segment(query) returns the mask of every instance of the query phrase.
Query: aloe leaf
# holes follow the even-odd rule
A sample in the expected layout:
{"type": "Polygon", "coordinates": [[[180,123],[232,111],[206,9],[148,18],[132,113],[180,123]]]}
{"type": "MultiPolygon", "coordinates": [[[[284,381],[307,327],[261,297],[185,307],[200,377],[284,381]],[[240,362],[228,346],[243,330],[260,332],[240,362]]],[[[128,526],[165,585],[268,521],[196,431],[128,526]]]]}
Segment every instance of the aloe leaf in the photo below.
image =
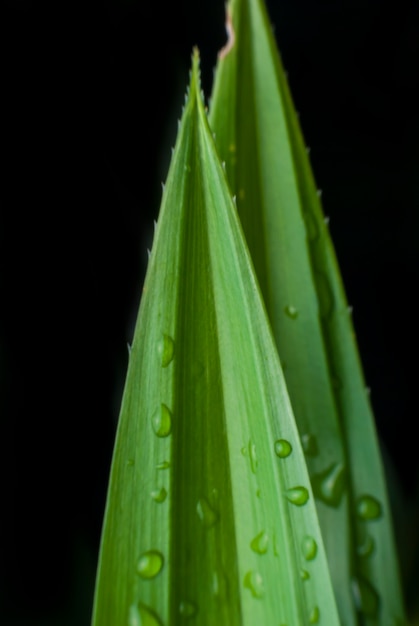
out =
{"type": "Polygon", "coordinates": [[[93,626],[154,626],[182,624],[187,620],[202,625],[265,625],[317,623],[322,617],[331,626],[340,624],[307,468],[273,338],[238,218],[210,130],[200,88],[198,51],[194,50],[189,88],[162,200],[132,344],[113,455],[99,557],[92,622],[93,626]]]}
{"type": "Polygon", "coordinates": [[[405,612],[388,495],[373,413],[366,387],[351,316],[335,253],[299,124],[266,8],[263,0],[231,0],[227,6],[228,45],[220,53],[215,72],[209,116],[220,158],[224,161],[230,186],[237,199],[237,207],[276,340],[292,405],[303,443],[341,617],[346,625],[405,623],[405,612]]]}

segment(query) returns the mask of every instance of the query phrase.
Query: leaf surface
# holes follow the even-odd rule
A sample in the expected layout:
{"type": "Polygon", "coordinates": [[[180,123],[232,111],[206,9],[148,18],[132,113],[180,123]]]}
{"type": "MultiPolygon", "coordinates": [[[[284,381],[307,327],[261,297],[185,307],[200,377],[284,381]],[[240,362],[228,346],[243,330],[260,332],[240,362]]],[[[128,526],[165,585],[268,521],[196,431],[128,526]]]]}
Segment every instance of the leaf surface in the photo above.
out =
{"type": "Polygon", "coordinates": [[[209,127],[199,85],[199,55],[194,50],[190,84],[164,191],[131,350],[113,457],[100,551],[92,626],[167,626],[176,624],[270,626],[316,623],[323,617],[329,626],[338,626],[339,620],[308,472],[275,345],[239,221],[209,127]]]}

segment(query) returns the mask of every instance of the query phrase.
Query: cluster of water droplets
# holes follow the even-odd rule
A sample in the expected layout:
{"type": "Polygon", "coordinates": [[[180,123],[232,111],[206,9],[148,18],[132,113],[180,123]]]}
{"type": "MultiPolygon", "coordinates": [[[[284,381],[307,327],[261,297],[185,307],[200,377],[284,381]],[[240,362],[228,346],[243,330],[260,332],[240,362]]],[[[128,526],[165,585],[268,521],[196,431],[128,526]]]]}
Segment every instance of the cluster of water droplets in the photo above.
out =
{"type": "MultiPolygon", "coordinates": [[[[271,535],[265,530],[260,530],[250,541],[250,549],[257,554],[263,556],[269,552],[271,544],[274,556],[279,556],[279,551],[276,542],[275,532],[271,535]]],[[[262,576],[258,569],[250,569],[245,574],[243,581],[244,587],[249,590],[253,598],[261,600],[266,593],[264,581],[262,576]]],[[[308,502],[310,495],[309,490],[300,484],[287,489],[284,493],[285,498],[293,506],[302,507],[308,502]]],[[[307,564],[316,558],[318,550],[317,541],[310,535],[306,535],[301,539],[300,552],[301,556],[307,564]]],[[[257,473],[259,463],[255,443],[250,439],[247,444],[241,448],[242,455],[248,459],[250,469],[253,474],[257,473]]],[[[275,456],[282,460],[287,459],[293,452],[293,445],[286,438],[278,438],[274,443],[273,449],[275,456]]],[[[307,618],[309,624],[317,624],[320,620],[320,611],[318,606],[312,606],[307,618]]],[[[312,437],[306,437],[306,448],[317,453],[316,440],[312,437]]],[[[306,581],[310,579],[310,572],[303,566],[300,571],[301,580],[306,581]]],[[[285,623],[280,626],[287,626],[285,623]]]]}
{"type": "MultiPolygon", "coordinates": [[[[336,508],[340,505],[344,493],[347,487],[346,478],[346,469],[344,463],[340,461],[336,461],[331,463],[321,471],[311,475],[311,485],[315,497],[328,505],[336,508]]],[[[316,457],[319,453],[319,449],[316,436],[311,433],[303,433],[300,438],[303,450],[307,457],[316,457]]]]}
{"type": "MultiPolygon", "coordinates": [[[[375,542],[368,530],[370,522],[374,523],[382,518],[383,513],[381,504],[378,499],[368,494],[359,496],[355,503],[355,510],[359,521],[364,524],[364,534],[357,547],[357,554],[360,560],[370,559],[375,553],[376,547],[375,542]]],[[[352,589],[355,605],[358,611],[368,617],[376,618],[379,612],[380,600],[378,592],[370,581],[359,573],[352,581],[352,589]]]]}
{"type": "MultiPolygon", "coordinates": [[[[138,577],[143,581],[151,581],[160,575],[164,568],[165,560],[163,553],[155,547],[143,552],[138,558],[135,566],[138,577]]],[[[128,626],[164,626],[162,621],[155,610],[140,601],[131,605],[128,618],[128,626]]],[[[161,402],[151,417],[151,428],[158,439],[168,438],[172,432],[173,417],[171,409],[165,402],[161,402]]],[[[161,366],[164,370],[172,363],[175,353],[175,342],[169,334],[163,334],[157,344],[157,355],[161,366]]],[[[167,489],[160,484],[150,491],[150,496],[156,504],[161,505],[166,501],[168,494],[167,489]]],[[[179,606],[179,614],[185,617],[192,616],[196,611],[195,607],[187,602],[181,602],[179,606]]],[[[170,461],[162,460],[156,466],[156,471],[164,471],[170,469],[170,461]]],[[[128,465],[133,465],[133,459],[128,459],[128,465]]]]}
{"type": "MultiPolygon", "coordinates": [[[[331,507],[339,505],[345,486],[345,467],[340,463],[333,463],[322,472],[312,477],[313,494],[331,507]]],[[[142,553],[137,560],[136,572],[143,581],[154,580],[163,570],[165,561],[162,553],[156,549],[151,549],[142,553]]],[[[378,604],[378,595],[369,582],[360,577],[353,581],[353,591],[356,604],[366,615],[375,614],[378,604]]],[[[157,438],[165,438],[171,436],[173,419],[171,409],[163,401],[157,408],[151,418],[151,426],[157,438]]],[[[162,626],[162,621],[154,610],[139,601],[130,608],[128,626],[139,626],[145,624],[152,626],[162,626]]],[[[363,521],[375,520],[382,516],[381,503],[370,495],[363,495],[356,501],[356,512],[359,519],[363,521]]],[[[219,513],[206,497],[202,497],[197,501],[196,512],[198,517],[204,528],[212,528],[219,520],[219,513]]],[[[261,599],[266,594],[263,578],[257,570],[248,570],[243,579],[244,587],[248,589],[254,598],[261,599]]],[[[175,352],[175,344],[170,335],[164,334],[158,343],[157,351],[162,368],[167,368],[173,360],[175,352]]],[[[288,488],[283,495],[292,506],[302,507],[309,501],[309,490],[300,484],[288,488]]],[[[260,530],[250,541],[250,549],[261,556],[268,552],[271,536],[264,530],[260,530]]],[[[308,535],[301,540],[301,555],[308,563],[317,556],[317,544],[314,538],[308,535]]],[[[246,445],[242,447],[242,455],[248,458],[251,472],[256,475],[259,464],[255,442],[250,439],[246,445]]],[[[279,438],[274,443],[274,454],[280,459],[285,459],[293,453],[293,446],[287,439],[279,438]]],[[[314,435],[306,433],[301,436],[302,447],[307,456],[316,456],[318,452],[317,440],[314,435]]],[[[196,605],[184,599],[179,605],[179,615],[185,618],[194,617],[197,613],[196,605]]],[[[364,543],[357,548],[359,556],[366,558],[374,552],[374,542],[368,534],[364,543]]],[[[158,504],[164,503],[168,495],[165,486],[157,486],[151,493],[151,498],[158,504]]],[[[311,611],[307,621],[311,624],[320,622],[320,611],[316,605],[311,611]]],[[[156,469],[161,471],[170,469],[170,461],[163,460],[157,464],[156,469]]],[[[296,319],[299,311],[290,306],[285,312],[292,319],[296,319]]],[[[306,568],[301,568],[300,573],[302,581],[309,580],[310,574],[306,568]]],[[[215,575],[214,594],[220,593],[220,577],[215,575]]],[[[131,465],[135,462],[130,458],[127,465],[131,465]]]]}
{"type": "MultiPolygon", "coordinates": [[[[322,471],[311,476],[311,484],[315,497],[331,507],[338,507],[346,488],[346,472],[344,464],[339,461],[331,464],[322,471]]],[[[363,494],[356,499],[354,504],[356,516],[361,523],[366,525],[363,529],[363,536],[359,541],[356,551],[358,557],[362,560],[368,559],[375,553],[376,547],[374,539],[368,531],[367,524],[381,519],[383,514],[381,502],[371,494],[363,494]]],[[[379,609],[379,595],[369,580],[359,574],[352,582],[352,590],[355,606],[359,612],[369,617],[376,617],[379,609]]],[[[304,434],[301,438],[303,449],[307,456],[316,456],[319,452],[316,438],[310,434],[304,434]]],[[[308,545],[306,544],[307,553],[309,553],[308,545]]]]}

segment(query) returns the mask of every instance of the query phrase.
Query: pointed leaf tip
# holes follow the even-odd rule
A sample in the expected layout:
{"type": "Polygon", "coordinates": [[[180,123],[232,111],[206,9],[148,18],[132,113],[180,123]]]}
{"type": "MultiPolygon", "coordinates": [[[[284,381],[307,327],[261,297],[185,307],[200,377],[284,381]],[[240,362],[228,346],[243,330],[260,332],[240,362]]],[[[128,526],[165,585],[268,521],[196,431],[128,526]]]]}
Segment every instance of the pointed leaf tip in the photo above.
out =
{"type": "Polygon", "coordinates": [[[200,56],[198,47],[194,46],[193,48],[191,61],[192,65],[190,75],[191,79],[190,86],[190,91],[192,91],[195,87],[199,93],[200,89],[200,56]]]}

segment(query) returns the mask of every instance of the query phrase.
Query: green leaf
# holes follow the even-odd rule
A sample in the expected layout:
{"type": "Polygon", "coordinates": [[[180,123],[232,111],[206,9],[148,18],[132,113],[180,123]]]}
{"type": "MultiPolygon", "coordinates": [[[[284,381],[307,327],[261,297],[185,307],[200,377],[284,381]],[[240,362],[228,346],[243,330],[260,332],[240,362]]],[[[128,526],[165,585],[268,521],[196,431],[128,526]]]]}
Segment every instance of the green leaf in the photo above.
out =
{"type": "Polygon", "coordinates": [[[133,341],[115,443],[101,543],[92,626],[172,626],[187,622],[208,625],[279,626],[322,622],[332,626],[340,624],[306,464],[277,353],[238,217],[212,137],[200,92],[198,51],[194,51],[188,94],[164,191],[133,341]]]}
{"type": "Polygon", "coordinates": [[[342,621],[347,625],[404,623],[405,613],[388,496],[373,414],[366,388],[351,317],[336,257],[300,128],[265,5],[262,0],[231,0],[227,7],[227,26],[229,45],[220,54],[216,68],[209,117],[220,157],[224,161],[230,186],[237,199],[237,208],[252,257],[278,348],[292,404],[304,447],[342,621]]]}

